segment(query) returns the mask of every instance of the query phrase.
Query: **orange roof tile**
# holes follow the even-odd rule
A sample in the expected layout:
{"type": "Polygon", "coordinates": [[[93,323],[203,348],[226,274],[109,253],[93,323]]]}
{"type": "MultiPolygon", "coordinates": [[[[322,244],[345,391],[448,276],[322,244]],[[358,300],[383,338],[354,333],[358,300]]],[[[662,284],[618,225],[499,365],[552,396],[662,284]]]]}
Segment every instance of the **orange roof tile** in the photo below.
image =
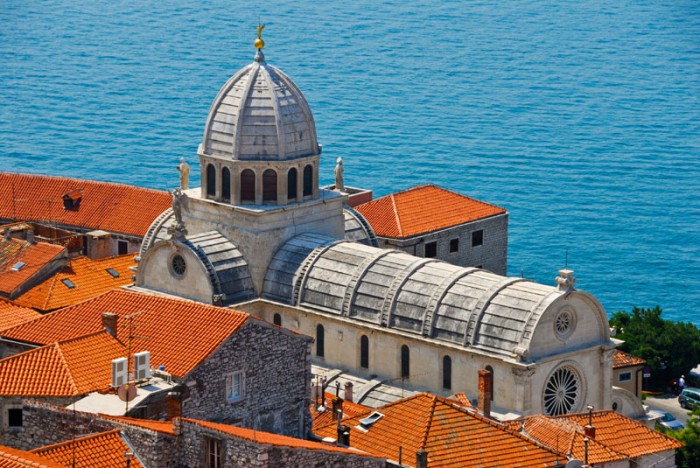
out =
{"type": "MultiPolygon", "coordinates": [[[[325,402],[319,400],[319,402],[324,408],[323,412],[318,410],[314,411],[314,404],[310,405],[310,409],[313,422],[313,428],[322,427],[331,424],[336,421],[337,415],[334,415],[332,409],[332,400],[336,397],[331,393],[325,391],[324,398],[325,402]]],[[[350,417],[367,412],[371,408],[360,404],[343,400],[342,408],[344,417],[350,417]]]]}
{"type": "Polygon", "coordinates": [[[54,462],[48,458],[25,451],[3,446],[0,446],[0,468],[61,468],[64,466],[54,462]]]}
{"type": "MultiPolygon", "coordinates": [[[[124,453],[133,451],[122,438],[119,429],[91,435],[60,443],[34,449],[32,453],[38,454],[63,466],[69,466],[79,468],[113,468],[126,466],[124,453]]],[[[132,457],[130,466],[136,468],[142,466],[137,457],[132,457]]]]}
{"type": "Polygon", "coordinates": [[[138,337],[132,343],[132,349],[136,352],[148,350],[151,354],[151,365],[156,368],[164,364],[167,372],[179,377],[184,376],[211,354],[222,342],[242,326],[250,316],[246,313],[187,300],[170,298],[121,289],[116,289],[88,301],[47,314],[36,320],[5,331],[3,337],[31,343],[44,344],[72,339],[102,330],[102,312],[113,312],[119,315],[118,335],[124,343],[129,333],[129,326],[125,317],[134,314],[132,320],[134,331],[138,337]]]}
{"type": "Polygon", "coordinates": [[[613,369],[620,368],[642,365],[646,364],[645,360],[632,355],[623,351],[616,349],[613,355],[613,369]]]}
{"type": "MultiPolygon", "coordinates": [[[[592,421],[595,428],[595,437],[589,439],[588,451],[590,464],[603,463],[612,461],[629,459],[682,447],[682,443],[656,431],[648,429],[645,425],[611,410],[592,412],[592,421]]],[[[588,424],[589,418],[588,412],[554,417],[532,416],[509,422],[508,426],[515,430],[522,430],[523,420],[525,424],[524,431],[528,436],[553,449],[583,461],[585,448],[584,438],[585,438],[584,426],[588,424]]]]}
{"type": "Polygon", "coordinates": [[[148,429],[153,431],[171,435],[176,435],[174,430],[172,421],[162,421],[150,420],[120,416],[115,416],[103,414],[99,416],[106,419],[114,420],[127,425],[148,429]]]}
{"type": "Polygon", "coordinates": [[[32,309],[19,306],[11,301],[0,298],[0,333],[5,330],[41,317],[41,314],[32,309]]]}
{"type": "Polygon", "coordinates": [[[43,311],[50,311],[76,304],[102,294],[118,287],[130,284],[132,273],[129,268],[136,265],[132,254],[95,260],[85,257],[71,258],[70,263],[45,281],[15,299],[17,304],[43,311]],[[118,277],[113,276],[106,269],[112,269],[117,273],[118,277]],[[75,286],[70,288],[62,280],[68,280],[75,286]]]}
{"type": "Polygon", "coordinates": [[[302,448],[312,450],[319,450],[331,452],[337,452],[363,456],[375,456],[373,455],[346,448],[328,445],[322,443],[264,432],[223,424],[185,418],[181,418],[181,420],[206,428],[214,430],[229,435],[261,444],[295,448],[302,448]]]}
{"type": "MultiPolygon", "coordinates": [[[[518,434],[505,429],[502,425],[469,411],[450,400],[426,393],[422,393],[352,417],[344,418],[342,423],[350,427],[350,443],[352,447],[392,460],[398,460],[400,448],[403,453],[404,463],[414,460],[415,452],[422,449],[428,452],[428,465],[432,467],[461,467],[465,466],[498,467],[506,466],[519,467],[551,466],[557,463],[567,463],[565,458],[518,434]],[[361,419],[365,418],[375,411],[384,416],[367,429],[359,428],[361,419]]],[[[337,437],[335,424],[315,430],[320,437],[337,437]]]]}
{"type": "Polygon", "coordinates": [[[505,213],[505,209],[432,185],[427,185],[413,188],[373,200],[355,207],[368,221],[378,236],[396,238],[406,238],[447,228],[505,213]]]}
{"type": "Polygon", "coordinates": [[[165,192],[121,184],[28,174],[0,173],[0,218],[16,220],[47,222],[109,231],[139,236],[143,236],[154,219],[171,205],[171,197],[165,192]],[[82,199],[77,210],[64,209],[63,195],[77,190],[81,193],[82,199]]]}
{"type": "Polygon", "coordinates": [[[64,247],[42,242],[32,244],[26,241],[12,238],[8,239],[0,238],[0,292],[4,293],[9,295],[24,283],[36,275],[43,268],[52,261],[61,256],[67,257],[67,251],[64,247]],[[25,265],[16,271],[12,267],[22,261],[25,265]]]}
{"type": "Polygon", "coordinates": [[[464,392],[457,392],[448,399],[455,401],[460,404],[460,406],[468,408],[473,408],[473,406],[471,402],[464,392]]]}
{"type": "Polygon", "coordinates": [[[111,361],[126,354],[125,347],[105,331],[96,334],[61,343],[56,343],[8,357],[0,361],[0,396],[58,396],[67,397],[80,395],[108,387],[111,380],[111,361]]]}

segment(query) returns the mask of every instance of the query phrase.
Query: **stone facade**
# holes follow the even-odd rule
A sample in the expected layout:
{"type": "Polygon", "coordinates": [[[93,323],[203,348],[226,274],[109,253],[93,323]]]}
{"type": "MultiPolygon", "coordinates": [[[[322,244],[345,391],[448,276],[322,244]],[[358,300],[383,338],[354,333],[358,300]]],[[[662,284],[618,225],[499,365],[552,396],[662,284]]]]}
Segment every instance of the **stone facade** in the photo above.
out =
{"type": "Polygon", "coordinates": [[[493,272],[500,275],[505,275],[507,270],[508,212],[499,215],[451,227],[446,229],[408,238],[393,238],[377,236],[381,247],[399,249],[419,257],[427,257],[430,253],[426,246],[435,242],[435,253],[433,257],[456,265],[467,267],[479,267],[493,272]],[[480,245],[478,231],[482,232],[480,245]]]}
{"type": "Polygon", "coordinates": [[[310,384],[311,380],[309,338],[273,326],[264,322],[252,319],[216,350],[207,360],[186,376],[185,381],[189,395],[182,403],[182,416],[190,418],[238,425],[245,427],[297,437],[305,437],[312,426],[308,406],[310,384]],[[241,398],[227,400],[226,389],[227,377],[242,371],[243,378],[241,398]]]}

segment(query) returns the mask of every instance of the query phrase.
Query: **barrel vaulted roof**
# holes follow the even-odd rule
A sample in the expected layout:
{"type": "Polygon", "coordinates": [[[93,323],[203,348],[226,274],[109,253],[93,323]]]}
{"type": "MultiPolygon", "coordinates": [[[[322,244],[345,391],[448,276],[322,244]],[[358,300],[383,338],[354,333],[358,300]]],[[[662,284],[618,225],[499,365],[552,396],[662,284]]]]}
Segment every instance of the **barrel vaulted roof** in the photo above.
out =
{"type": "Polygon", "coordinates": [[[432,185],[416,187],[400,192],[382,197],[355,207],[369,222],[377,235],[382,237],[399,238],[406,238],[451,227],[505,213],[505,209],[432,185]]]}
{"type": "Polygon", "coordinates": [[[285,160],[319,154],[315,125],[311,111],[303,94],[292,80],[279,69],[266,63],[263,59],[244,67],[231,77],[223,86],[212,104],[206,123],[203,143],[200,150],[209,155],[238,160],[285,160]]]}
{"type": "Polygon", "coordinates": [[[416,257],[400,251],[376,248],[353,242],[339,241],[319,235],[301,234],[285,244],[274,256],[267,273],[263,294],[268,299],[421,336],[507,356],[515,356],[531,335],[539,317],[550,303],[564,294],[555,288],[519,278],[506,278],[478,268],[463,268],[437,260],[416,257]]]}

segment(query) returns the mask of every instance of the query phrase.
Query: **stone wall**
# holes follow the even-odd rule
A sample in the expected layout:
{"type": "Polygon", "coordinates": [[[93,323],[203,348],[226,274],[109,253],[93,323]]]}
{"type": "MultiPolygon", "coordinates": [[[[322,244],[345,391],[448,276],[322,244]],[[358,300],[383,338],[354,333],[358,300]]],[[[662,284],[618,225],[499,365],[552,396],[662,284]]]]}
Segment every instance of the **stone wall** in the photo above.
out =
{"type": "Polygon", "coordinates": [[[178,427],[182,445],[180,465],[190,467],[203,466],[207,456],[207,441],[209,440],[221,447],[221,457],[222,467],[250,467],[254,468],[283,467],[314,467],[385,468],[385,460],[368,456],[356,455],[336,451],[331,445],[328,450],[270,445],[265,443],[265,434],[260,433],[260,443],[240,437],[203,427],[188,421],[178,421],[178,427]]]}
{"type": "Polygon", "coordinates": [[[435,258],[460,266],[469,267],[479,267],[504,276],[507,270],[508,214],[504,213],[493,217],[464,224],[407,239],[399,239],[379,237],[380,246],[384,248],[396,248],[419,257],[425,257],[425,245],[431,242],[437,242],[437,254],[435,258]],[[483,244],[479,246],[472,246],[472,233],[483,229],[483,244]],[[454,239],[458,239],[458,250],[450,253],[450,242],[454,239]]]}
{"type": "Polygon", "coordinates": [[[4,340],[0,339],[0,360],[10,356],[34,349],[37,347],[28,345],[27,345],[9,340],[4,340]]]}
{"type": "Polygon", "coordinates": [[[305,437],[311,426],[311,421],[308,407],[311,376],[310,365],[310,341],[308,337],[285,330],[256,319],[252,319],[224,343],[202,364],[186,377],[185,382],[189,390],[189,397],[182,402],[182,417],[239,425],[260,430],[297,437],[305,437]],[[239,371],[243,372],[243,397],[234,401],[228,401],[226,395],[226,376],[239,371]]]}

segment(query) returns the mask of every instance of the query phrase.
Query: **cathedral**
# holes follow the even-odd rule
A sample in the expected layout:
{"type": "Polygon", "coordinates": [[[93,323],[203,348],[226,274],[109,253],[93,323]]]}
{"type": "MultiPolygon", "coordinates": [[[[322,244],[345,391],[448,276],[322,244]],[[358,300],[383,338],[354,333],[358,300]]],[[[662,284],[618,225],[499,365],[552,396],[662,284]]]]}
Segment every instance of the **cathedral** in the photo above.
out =
{"type": "Polygon", "coordinates": [[[582,411],[589,404],[600,410],[615,407],[625,414],[637,414],[642,407],[632,393],[613,386],[612,356],[617,342],[611,338],[606,312],[594,296],[574,288],[575,278],[570,270],[561,270],[553,287],[518,277],[506,277],[475,266],[457,266],[435,258],[422,258],[397,250],[379,247],[371,224],[347,204],[340,161],[336,170],[336,184],[331,188],[319,187],[319,165],[321,153],[312,112],[302,92],[286,74],[266,61],[259,29],[254,61],[237,72],[222,86],[210,108],[198,152],[201,176],[198,187],[190,188],[187,162],[180,163],[181,185],[172,194],[172,207],[158,216],[150,226],[139,252],[134,288],[243,310],[270,322],[314,338],[312,362],[373,380],[401,383],[402,387],[445,395],[463,391],[471,398],[476,397],[479,371],[487,369],[492,380],[492,406],[504,412],[557,415],[582,411]]]}

